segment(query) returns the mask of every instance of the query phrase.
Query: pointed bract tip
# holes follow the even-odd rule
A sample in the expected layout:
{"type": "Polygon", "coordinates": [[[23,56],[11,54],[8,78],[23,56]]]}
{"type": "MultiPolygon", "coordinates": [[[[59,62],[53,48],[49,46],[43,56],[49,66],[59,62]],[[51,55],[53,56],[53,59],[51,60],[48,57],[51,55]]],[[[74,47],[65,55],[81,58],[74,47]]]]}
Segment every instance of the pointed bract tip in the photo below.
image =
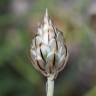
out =
{"type": "Polygon", "coordinates": [[[48,23],[49,18],[48,14],[48,10],[47,7],[44,15],[44,22],[47,23],[48,23]]]}
{"type": "Polygon", "coordinates": [[[45,16],[48,17],[48,9],[46,7],[45,16]]]}

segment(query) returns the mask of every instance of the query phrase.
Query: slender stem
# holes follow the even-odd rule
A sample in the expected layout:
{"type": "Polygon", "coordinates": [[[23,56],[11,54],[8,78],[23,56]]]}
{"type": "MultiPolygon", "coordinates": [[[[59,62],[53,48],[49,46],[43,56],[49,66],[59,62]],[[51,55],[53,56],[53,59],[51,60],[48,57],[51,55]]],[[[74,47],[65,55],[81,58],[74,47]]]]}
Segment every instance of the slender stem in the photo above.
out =
{"type": "Polygon", "coordinates": [[[47,91],[47,96],[53,96],[54,90],[54,79],[53,79],[49,77],[47,79],[47,83],[46,87],[47,91]]]}

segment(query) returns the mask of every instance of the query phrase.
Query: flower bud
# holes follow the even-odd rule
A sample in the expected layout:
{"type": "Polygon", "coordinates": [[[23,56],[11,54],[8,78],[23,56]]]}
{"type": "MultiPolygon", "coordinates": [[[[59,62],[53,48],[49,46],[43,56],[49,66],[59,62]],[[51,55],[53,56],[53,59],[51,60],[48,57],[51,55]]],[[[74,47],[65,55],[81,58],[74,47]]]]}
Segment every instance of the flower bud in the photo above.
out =
{"type": "Polygon", "coordinates": [[[63,33],[61,32],[57,29],[56,29],[48,15],[48,13],[47,8],[46,10],[43,21],[42,22],[38,28],[38,31],[36,35],[33,39],[32,41],[31,48],[30,53],[31,51],[31,57],[33,62],[33,66],[45,76],[55,75],[54,76],[55,79],[58,73],[59,72],[64,69],[65,66],[68,58],[68,52],[65,42],[64,43],[63,33]]]}

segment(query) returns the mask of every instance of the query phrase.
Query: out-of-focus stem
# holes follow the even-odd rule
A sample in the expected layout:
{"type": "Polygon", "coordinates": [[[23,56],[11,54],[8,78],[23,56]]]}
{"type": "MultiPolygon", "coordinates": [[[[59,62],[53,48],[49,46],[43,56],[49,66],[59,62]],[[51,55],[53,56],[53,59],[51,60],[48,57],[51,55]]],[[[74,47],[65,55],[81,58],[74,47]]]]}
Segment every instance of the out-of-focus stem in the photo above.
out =
{"type": "Polygon", "coordinates": [[[54,79],[53,79],[49,77],[47,79],[46,89],[47,91],[47,96],[53,96],[54,92],[54,79]]]}

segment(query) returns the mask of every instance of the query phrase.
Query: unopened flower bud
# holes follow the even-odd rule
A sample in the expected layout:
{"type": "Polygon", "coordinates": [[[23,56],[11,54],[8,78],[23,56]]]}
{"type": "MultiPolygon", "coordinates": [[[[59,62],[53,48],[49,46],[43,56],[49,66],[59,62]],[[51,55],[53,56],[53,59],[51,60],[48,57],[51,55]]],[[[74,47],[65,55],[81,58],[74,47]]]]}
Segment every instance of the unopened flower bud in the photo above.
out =
{"type": "Polygon", "coordinates": [[[68,52],[65,42],[64,43],[63,33],[61,32],[57,29],[56,29],[48,15],[47,8],[46,10],[43,21],[42,22],[38,28],[38,31],[35,37],[33,38],[31,48],[31,57],[33,62],[33,66],[38,70],[45,76],[55,75],[54,76],[55,79],[58,73],[59,72],[64,69],[65,66],[68,58],[68,52]]]}

